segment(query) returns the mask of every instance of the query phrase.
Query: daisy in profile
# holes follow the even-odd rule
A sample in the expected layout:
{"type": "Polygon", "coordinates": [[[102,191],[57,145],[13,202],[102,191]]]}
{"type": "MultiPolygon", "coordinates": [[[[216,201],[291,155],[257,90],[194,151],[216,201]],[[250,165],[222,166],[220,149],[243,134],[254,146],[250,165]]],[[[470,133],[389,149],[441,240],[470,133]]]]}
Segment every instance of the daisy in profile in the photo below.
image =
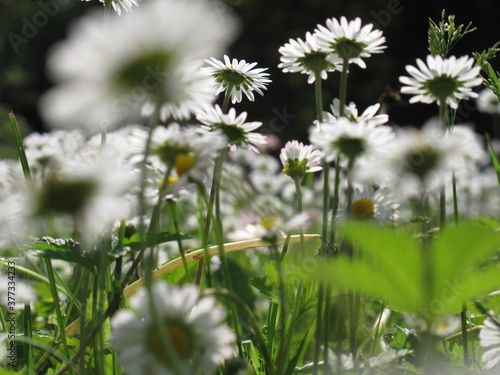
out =
{"type": "Polygon", "coordinates": [[[479,336],[480,340],[480,344],[483,348],[483,352],[482,359],[485,363],[483,367],[484,369],[500,371],[500,322],[496,318],[488,317],[484,322],[485,327],[481,329],[479,336]]]}
{"type": "Polygon", "coordinates": [[[407,128],[398,130],[393,142],[387,146],[388,155],[373,165],[367,165],[360,174],[371,175],[374,180],[379,181],[381,176],[385,176],[387,182],[401,184],[405,186],[412,185],[419,188],[425,185],[427,189],[450,172],[468,168],[484,159],[484,151],[475,133],[467,127],[462,125],[455,125],[452,132],[443,133],[439,128],[437,121],[430,121],[421,129],[407,128]]]}
{"type": "Polygon", "coordinates": [[[328,162],[335,160],[338,156],[351,161],[358,160],[362,158],[372,157],[386,154],[386,148],[393,136],[392,129],[386,126],[381,126],[375,127],[364,121],[353,122],[343,116],[334,123],[321,123],[319,128],[312,128],[310,135],[310,140],[313,145],[321,150],[323,158],[328,162]]]}
{"type": "Polygon", "coordinates": [[[241,102],[243,93],[251,101],[255,101],[254,91],[263,96],[263,90],[267,89],[267,85],[272,81],[268,78],[269,74],[265,72],[268,68],[254,68],[258,63],[248,63],[244,60],[231,59],[225,54],[223,62],[212,57],[209,59],[205,60],[211,67],[205,68],[208,73],[212,76],[213,82],[216,88],[216,95],[222,92],[226,91],[226,95],[229,94],[233,104],[241,102]]]}
{"type": "Polygon", "coordinates": [[[410,65],[406,66],[407,71],[412,77],[402,76],[398,79],[404,85],[401,89],[401,93],[410,94],[415,95],[410,99],[410,103],[420,102],[425,103],[431,103],[436,102],[441,106],[447,104],[453,109],[457,109],[459,100],[471,98],[477,98],[478,94],[472,91],[473,87],[480,85],[483,81],[479,74],[481,69],[479,66],[474,66],[474,59],[464,56],[458,59],[454,56],[447,58],[443,58],[439,56],[428,55],[425,63],[421,60],[417,58],[417,64],[418,68],[410,65]]]}
{"type": "MultiPolygon", "coordinates": [[[[127,13],[132,11],[132,7],[135,6],[139,6],[139,4],[138,3],[142,0],[111,0],[111,5],[118,15],[121,15],[122,9],[127,13]]],[[[98,0],[104,5],[105,5],[105,0],[98,0]]],[[[80,0],[83,1],[91,1],[89,0],[80,0]]]]}
{"type": "Polygon", "coordinates": [[[280,58],[281,63],[277,67],[282,69],[284,73],[299,73],[308,75],[308,83],[313,84],[317,76],[324,80],[327,79],[327,73],[337,70],[341,70],[341,66],[342,60],[335,55],[327,53],[318,46],[316,35],[307,32],[305,41],[299,38],[295,40],[291,39],[279,48],[280,58]]]}
{"type": "Polygon", "coordinates": [[[360,18],[356,18],[352,21],[348,21],[345,17],[341,17],[340,21],[335,18],[327,19],[326,26],[319,25],[315,31],[319,46],[329,53],[336,54],[341,60],[351,64],[356,64],[364,69],[366,65],[362,58],[367,58],[376,53],[382,53],[386,46],[384,46],[385,40],[381,31],[373,28],[373,24],[362,25],[360,18]]]}
{"type": "MultiPolygon", "coordinates": [[[[356,104],[354,102],[350,102],[348,106],[347,104],[344,109],[344,116],[353,122],[363,121],[372,126],[378,126],[387,123],[389,118],[387,114],[377,114],[380,108],[380,103],[375,104],[370,106],[359,116],[358,111],[356,104]]],[[[323,112],[323,116],[324,122],[331,123],[335,123],[340,116],[340,100],[337,98],[335,98],[330,106],[331,112],[323,112]]]]}
{"type": "Polygon", "coordinates": [[[478,106],[478,110],[481,112],[490,114],[495,115],[500,115],[500,100],[490,88],[486,88],[479,92],[477,102],[478,106]]]}
{"type": "MultiPolygon", "coordinates": [[[[201,0],[186,1],[180,0],[149,0],[136,9],[133,14],[126,17],[111,15],[108,22],[103,22],[101,12],[92,12],[78,21],[70,30],[68,38],[55,46],[49,54],[48,61],[49,74],[57,84],[44,95],[39,104],[41,112],[49,127],[60,128],[76,128],[93,132],[99,132],[126,124],[131,120],[140,118],[141,108],[147,103],[154,103],[160,107],[172,102],[183,108],[179,103],[186,99],[183,94],[194,88],[185,71],[194,61],[223,51],[235,35],[236,22],[229,12],[220,12],[211,1],[201,0]]],[[[191,95],[187,98],[192,103],[199,98],[191,95]]],[[[203,82],[210,85],[208,76],[203,82]]],[[[185,108],[178,112],[185,114],[185,108]]]]}
{"type": "Polygon", "coordinates": [[[177,374],[212,374],[215,368],[225,360],[234,356],[235,333],[224,324],[225,312],[213,296],[202,296],[195,285],[169,286],[162,282],[156,282],[152,288],[153,303],[159,322],[155,322],[154,315],[147,309],[152,304],[145,290],[141,290],[130,299],[131,310],[120,310],[113,317],[111,321],[113,347],[118,353],[118,357],[126,373],[139,375],[158,374],[172,375],[177,374]],[[170,341],[170,351],[164,340],[170,341]]]}
{"type": "Polygon", "coordinates": [[[287,143],[280,153],[280,157],[283,167],[283,172],[294,179],[301,179],[307,173],[316,172],[322,170],[321,163],[321,155],[319,150],[313,150],[313,146],[309,145],[306,146],[302,143],[294,140],[287,143]]]}
{"type": "Polygon", "coordinates": [[[259,133],[252,132],[261,126],[262,122],[245,122],[247,117],[247,113],[243,112],[237,116],[235,108],[230,108],[226,115],[217,104],[215,107],[206,107],[204,111],[197,114],[196,117],[203,125],[203,132],[221,131],[226,137],[231,150],[239,146],[253,151],[259,153],[258,147],[266,144],[266,137],[259,133]]]}
{"type": "Polygon", "coordinates": [[[165,170],[170,170],[176,174],[168,177],[191,179],[201,181],[211,163],[211,160],[215,153],[226,146],[227,142],[225,137],[220,131],[200,133],[198,127],[194,126],[181,127],[178,123],[171,123],[168,127],[158,126],[154,129],[152,137],[151,156],[154,165],[163,165],[165,170]]]}

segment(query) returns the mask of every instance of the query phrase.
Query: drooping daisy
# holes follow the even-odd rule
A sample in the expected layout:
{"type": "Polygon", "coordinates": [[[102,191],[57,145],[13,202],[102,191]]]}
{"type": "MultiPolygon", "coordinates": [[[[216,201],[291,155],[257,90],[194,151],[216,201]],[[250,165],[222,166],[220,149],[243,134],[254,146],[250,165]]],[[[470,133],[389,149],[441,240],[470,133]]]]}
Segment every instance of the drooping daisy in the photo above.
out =
{"type": "Polygon", "coordinates": [[[216,95],[222,92],[227,91],[229,87],[232,104],[241,102],[243,92],[250,102],[255,100],[253,90],[263,97],[263,90],[267,89],[267,85],[272,81],[268,78],[269,74],[265,72],[268,68],[254,68],[257,64],[256,62],[252,63],[248,63],[244,60],[231,59],[226,55],[224,55],[224,62],[218,60],[213,57],[204,61],[212,66],[205,69],[212,76],[216,89],[216,95]]]}
{"type": "Polygon", "coordinates": [[[302,143],[294,140],[287,143],[280,153],[280,157],[283,167],[283,172],[293,178],[291,179],[302,178],[306,173],[310,173],[322,170],[321,163],[321,155],[319,150],[313,150],[313,146],[309,145],[306,146],[302,143]]]}
{"type": "Polygon", "coordinates": [[[49,127],[78,128],[97,132],[122,125],[128,120],[138,118],[141,107],[146,103],[178,103],[186,98],[182,96],[190,82],[183,76],[185,67],[195,60],[219,53],[224,50],[235,34],[236,22],[229,12],[219,12],[211,1],[197,0],[186,2],[182,0],[150,0],[142,4],[130,18],[111,15],[109,22],[103,22],[102,14],[94,12],[82,18],[70,31],[69,38],[56,46],[49,55],[48,68],[57,85],[42,97],[39,107],[49,127]]]}
{"type": "Polygon", "coordinates": [[[327,73],[341,69],[342,60],[334,54],[330,54],[320,48],[317,41],[316,35],[307,32],[305,41],[299,38],[295,40],[291,39],[279,48],[280,58],[281,63],[277,66],[282,69],[284,73],[299,73],[308,75],[308,83],[311,84],[315,81],[316,76],[320,76],[323,80],[327,79],[327,73]]]}
{"type": "MultiPolygon", "coordinates": [[[[138,2],[142,1],[140,0],[111,0],[111,5],[118,15],[121,15],[122,9],[127,13],[132,11],[132,7],[135,6],[139,6],[138,2]]],[[[105,4],[105,0],[99,0],[103,5],[105,4]]],[[[80,0],[83,1],[91,1],[89,0],[80,0]]]]}
{"type": "Polygon", "coordinates": [[[179,373],[190,374],[212,374],[215,368],[234,355],[233,344],[235,340],[235,333],[224,324],[225,313],[213,296],[201,296],[198,288],[193,285],[175,286],[168,286],[163,282],[153,284],[152,291],[156,313],[160,321],[160,327],[148,310],[150,302],[146,292],[142,290],[131,298],[130,307],[138,313],[122,310],[117,312],[111,321],[113,347],[117,352],[126,373],[139,375],[156,374],[174,375],[179,373]],[[160,332],[160,328],[166,340],[170,340],[171,348],[170,357],[160,332]],[[175,362],[180,368],[176,372],[175,362]]]}
{"type": "Polygon", "coordinates": [[[326,26],[319,25],[315,31],[319,46],[329,53],[333,53],[339,56],[342,61],[346,61],[350,64],[353,63],[358,65],[362,68],[366,68],[366,65],[362,58],[367,58],[376,53],[382,53],[386,46],[384,46],[385,40],[381,31],[373,28],[373,24],[369,24],[362,26],[361,19],[357,18],[352,21],[347,21],[346,17],[341,17],[340,22],[335,18],[327,19],[326,26]]]}
{"type": "Polygon", "coordinates": [[[463,99],[473,98],[477,98],[478,94],[472,91],[472,87],[478,86],[482,83],[482,79],[479,74],[481,69],[479,66],[474,66],[474,59],[464,56],[458,59],[454,56],[447,58],[443,58],[439,56],[428,55],[425,64],[422,60],[417,59],[418,68],[410,65],[406,66],[407,71],[412,77],[402,76],[399,78],[400,82],[405,85],[401,89],[401,93],[411,94],[415,95],[410,99],[410,103],[420,102],[425,103],[432,103],[437,101],[439,105],[444,105],[445,103],[455,110],[458,106],[458,102],[463,99]]]}
{"type": "Polygon", "coordinates": [[[244,111],[237,116],[235,108],[231,108],[225,114],[217,104],[215,107],[206,107],[204,111],[197,114],[196,118],[204,125],[202,129],[206,132],[217,130],[221,131],[226,137],[228,141],[231,150],[234,150],[237,146],[249,149],[259,154],[258,146],[266,144],[266,139],[261,133],[251,132],[261,126],[262,122],[245,122],[248,114],[244,111]]]}
{"type": "Polygon", "coordinates": [[[313,127],[310,133],[310,139],[311,143],[321,150],[324,159],[328,162],[335,160],[339,155],[345,159],[353,161],[362,157],[374,156],[386,153],[386,147],[393,137],[392,129],[386,126],[375,127],[363,121],[353,122],[343,116],[334,123],[321,123],[319,129],[313,127]]]}
{"type": "Polygon", "coordinates": [[[481,329],[479,336],[480,338],[480,345],[484,348],[483,351],[482,359],[485,363],[483,367],[486,369],[496,370],[496,372],[500,371],[500,323],[498,319],[492,320],[495,318],[488,317],[484,322],[485,327],[481,329]]]}
{"type": "MultiPolygon", "coordinates": [[[[351,121],[355,122],[359,121],[363,121],[372,126],[378,126],[387,123],[389,118],[387,114],[377,114],[380,108],[380,103],[375,104],[370,106],[359,116],[358,111],[356,104],[354,102],[350,102],[348,106],[347,104],[344,109],[344,116],[348,118],[351,121]]],[[[335,123],[340,116],[340,100],[337,98],[335,98],[330,106],[330,112],[323,111],[323,116],[324,122],[331,123],[335,123]]]]}
{"type": "Polygon", "coordinates": [[[486,88],[479,92],[477,102],[478,106],[478,110],[484,113],[493,114],[491,115],[496,115],[500,114],[500,101],[498,97],[494,93],[490,88],[486,88]]]}

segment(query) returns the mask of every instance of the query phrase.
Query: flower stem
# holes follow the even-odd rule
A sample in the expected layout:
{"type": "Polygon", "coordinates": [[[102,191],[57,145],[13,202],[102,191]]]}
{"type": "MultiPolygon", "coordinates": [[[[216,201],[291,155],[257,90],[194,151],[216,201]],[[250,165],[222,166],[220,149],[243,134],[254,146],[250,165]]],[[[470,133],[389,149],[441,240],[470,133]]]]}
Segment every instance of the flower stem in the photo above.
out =
{"type": "Polygon", "coordinates": [[[221,109],[223,113],[227,113],[228,106],[232,91],[234,86],[232,84],[228,84],[225,95],[222,107],[221,109]]]}
{"type": "Polygon", "coordinates": [[[345,116],[345,108],[347,89],[348,70],[349,64],[349,60],[345,57],[343,61],[343,66],[341,74],[340,86],[339,91],[339,97],[340,105],[339,114],[341,117],[345,116]]]}
{"type": "Polygon", "coordinates": [[[323,121],[323,112],[322,91],[322,83],[321,76],[319,73],[315,74],[315,96],[316,106],[317,118],[320,123],[324,122],[323,121]]]}
{"type": "Polygon", "coordinates": [[[182,243],[177,209],[177,203],[171,199],[168,203],[170,208],[176,237],[177,242],[179,250],[182,260],[187,279],[190,284],[192,281],[188,266],[185,255],[185,252],[182,243]]]}

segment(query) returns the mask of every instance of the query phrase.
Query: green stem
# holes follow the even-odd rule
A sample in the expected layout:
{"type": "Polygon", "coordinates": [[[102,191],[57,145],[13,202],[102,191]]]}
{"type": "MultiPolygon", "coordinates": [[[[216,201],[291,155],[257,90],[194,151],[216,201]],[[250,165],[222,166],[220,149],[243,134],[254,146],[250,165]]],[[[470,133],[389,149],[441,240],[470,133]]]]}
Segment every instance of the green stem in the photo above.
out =
{"type": "Polygon", "coordinates": [[[315,343],[314,350],[313,365],[312,374],[317,375],[318,371],[319,359],[321,348],[322,340],[321,340],[323,332],[322,331],[323,304],[324,296],[324,291],[325,287],[323,283],[320,283],[318,289],[318,298],[316,314],[316,320],[315,343]]]}
{"type": "Polygon", "coordinates": [[[286,367],[286,357],[287,353],[285,353],[286,340],[285,336],[287,315],[286,312],[286,306],[287,308],[285,281],[280,257],[277,245],[271,245],[271,252],[274,257],[276,265],[276,270],[278,277],[278,288],[279,310],[278,326],[279,338],[279,343],[277,363],[277,371],[278,375],[283,374],[286,367]]]}
{"type": "Polygon", "coordinates": [[[276,375],[276,369],[270,355],[269,349],[266,342],[266,339],[263,334],[261,326],[255,317],[252,311],[242,299],[230,291],[224,290],[215,290],[205,291],[203,295],[213,295],[231,300],[233,302],[238,306],[245,316],[248,323],[252,329],[261,351],[262,356],[265,365],[267,369],[267,374],[272,375],[276,375]]]}
{"type": "Polygon", "coordinates": [[[341,78],[339,92],[339,98],[340,104],[339,113],[340,117],[346,116],[345,115],[345,107],[346,101],[347,87],[348,71],[349,63],[349,59],[345,58],[343,62],[343,66],[341,74],[341,78]]]}
{"type": "Polygon", "coordinates": [[[64,330],[65,326],[65,321],[61,312],[60,306],[60,302],[55,279],[54,274],[54,270],[50,259],[44,258],[45,265],[46,265],[49,282],[50,289],[54,303],[54,307],[56,314],[57,323],[59,327],[59,335],[62,343],[64,355],[68,358],[70,358],[65,332],[64,330]]]}
{"type": "Polygon", "coordinates": [[[341,159],[340,156],[338,156],[335,163],[334,191],[332,206],[332,217],[330,229],[330,243],[334,246],[336,239],[336,218],[338,210],[339,204],[340,175],[341,169],[339,164],[341,159]]]}
{"type": "Polygon", "coordinates": [[[319,255],[322,256],[326,255],[326,251],[328,234],[328,230],[329,212],[330,205],[329,182],[329,173],[330,167],[328,162],[323,161],[323,205],[322,228],[322,245],[319,252],[319,255]]]}
{"type": "Polygon", "coordinates": [[[182,244],[180,228],[179,224],[177,208],[177,203],[171,199],[168,203],[170,208],[177,242],[183,265],[189,284],[192,281],[187,262],[185,258],[185,252],[182,244]]]}
{"type": "Polygon", "coordinates": [[[228,105],[229,107],[229,102],[233,88],[234,87],[232,84],[228,84],[225,94],[224,100],[223,103],[222,108],[221,108],[223,113],[227,113],[228,105]]]}
{"type": "Polygon", "coordinates": [[[22,168],[26,183],[30,193],[34,192],[31,173],[24,146],[18,123],[14,114],[10,111],[9,116],[11,126],[14,136],[17,150],[20,160],[22,168]]]}
{"type": "Polygon", "coordinates": [[[323,121],[323,112],[322,91],[322,81],[320,73],[316,74],[315,75],[315,98],[316,106],[317,118],[320,123],[324,122],[323,121]]]}
{"type": "Polygon", "coordinates": [[[463,357],[464,365],[468,367],[470,363],[469,357],[468,344],[468,339],[467,318],[467,314],[468,312],[466,303],[464,303],[462,307],[461,316],[461,327],[462,337],[463,353],[463,357]]]}
{"type": "MultiPolygon", "coordinates": [[[[297,203],[297,210],[299,214],[303,212],[302,194],[301,187],[300,178],[294,178],[295,187],[296,191],[297,203]]],[[[302,229],[300,233],[301,245],[301,250],[302,256],[305,256],[304,235],[304,231],[302,229]]]]}

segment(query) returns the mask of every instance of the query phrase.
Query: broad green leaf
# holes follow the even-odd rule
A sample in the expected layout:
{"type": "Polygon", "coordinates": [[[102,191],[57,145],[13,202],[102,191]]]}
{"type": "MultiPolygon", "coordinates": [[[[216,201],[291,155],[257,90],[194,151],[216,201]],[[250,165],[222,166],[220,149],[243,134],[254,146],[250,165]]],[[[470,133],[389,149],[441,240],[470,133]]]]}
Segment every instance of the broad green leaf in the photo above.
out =
{"type": "Polygon", "coordinates": [[[473,298],[476,293],[490,292],[496,287],[500,285],[500,280],[497,275],[497,285],[493,280],[489,280],[487,284],[478,284],[477,280],[482,279],[481,271],[474,269],[484,262],[494,253],[498,251],[500,244],[500,234],[489,229],[474,223],[468,223],[453,227],[449,227],[442,231],[434,240],[430,250],[430,257],[431,261],[433,290],[431,303],[435,304],[440,301],[449,308],[445,310],[456,309],[468,298],[473,298]]]}

